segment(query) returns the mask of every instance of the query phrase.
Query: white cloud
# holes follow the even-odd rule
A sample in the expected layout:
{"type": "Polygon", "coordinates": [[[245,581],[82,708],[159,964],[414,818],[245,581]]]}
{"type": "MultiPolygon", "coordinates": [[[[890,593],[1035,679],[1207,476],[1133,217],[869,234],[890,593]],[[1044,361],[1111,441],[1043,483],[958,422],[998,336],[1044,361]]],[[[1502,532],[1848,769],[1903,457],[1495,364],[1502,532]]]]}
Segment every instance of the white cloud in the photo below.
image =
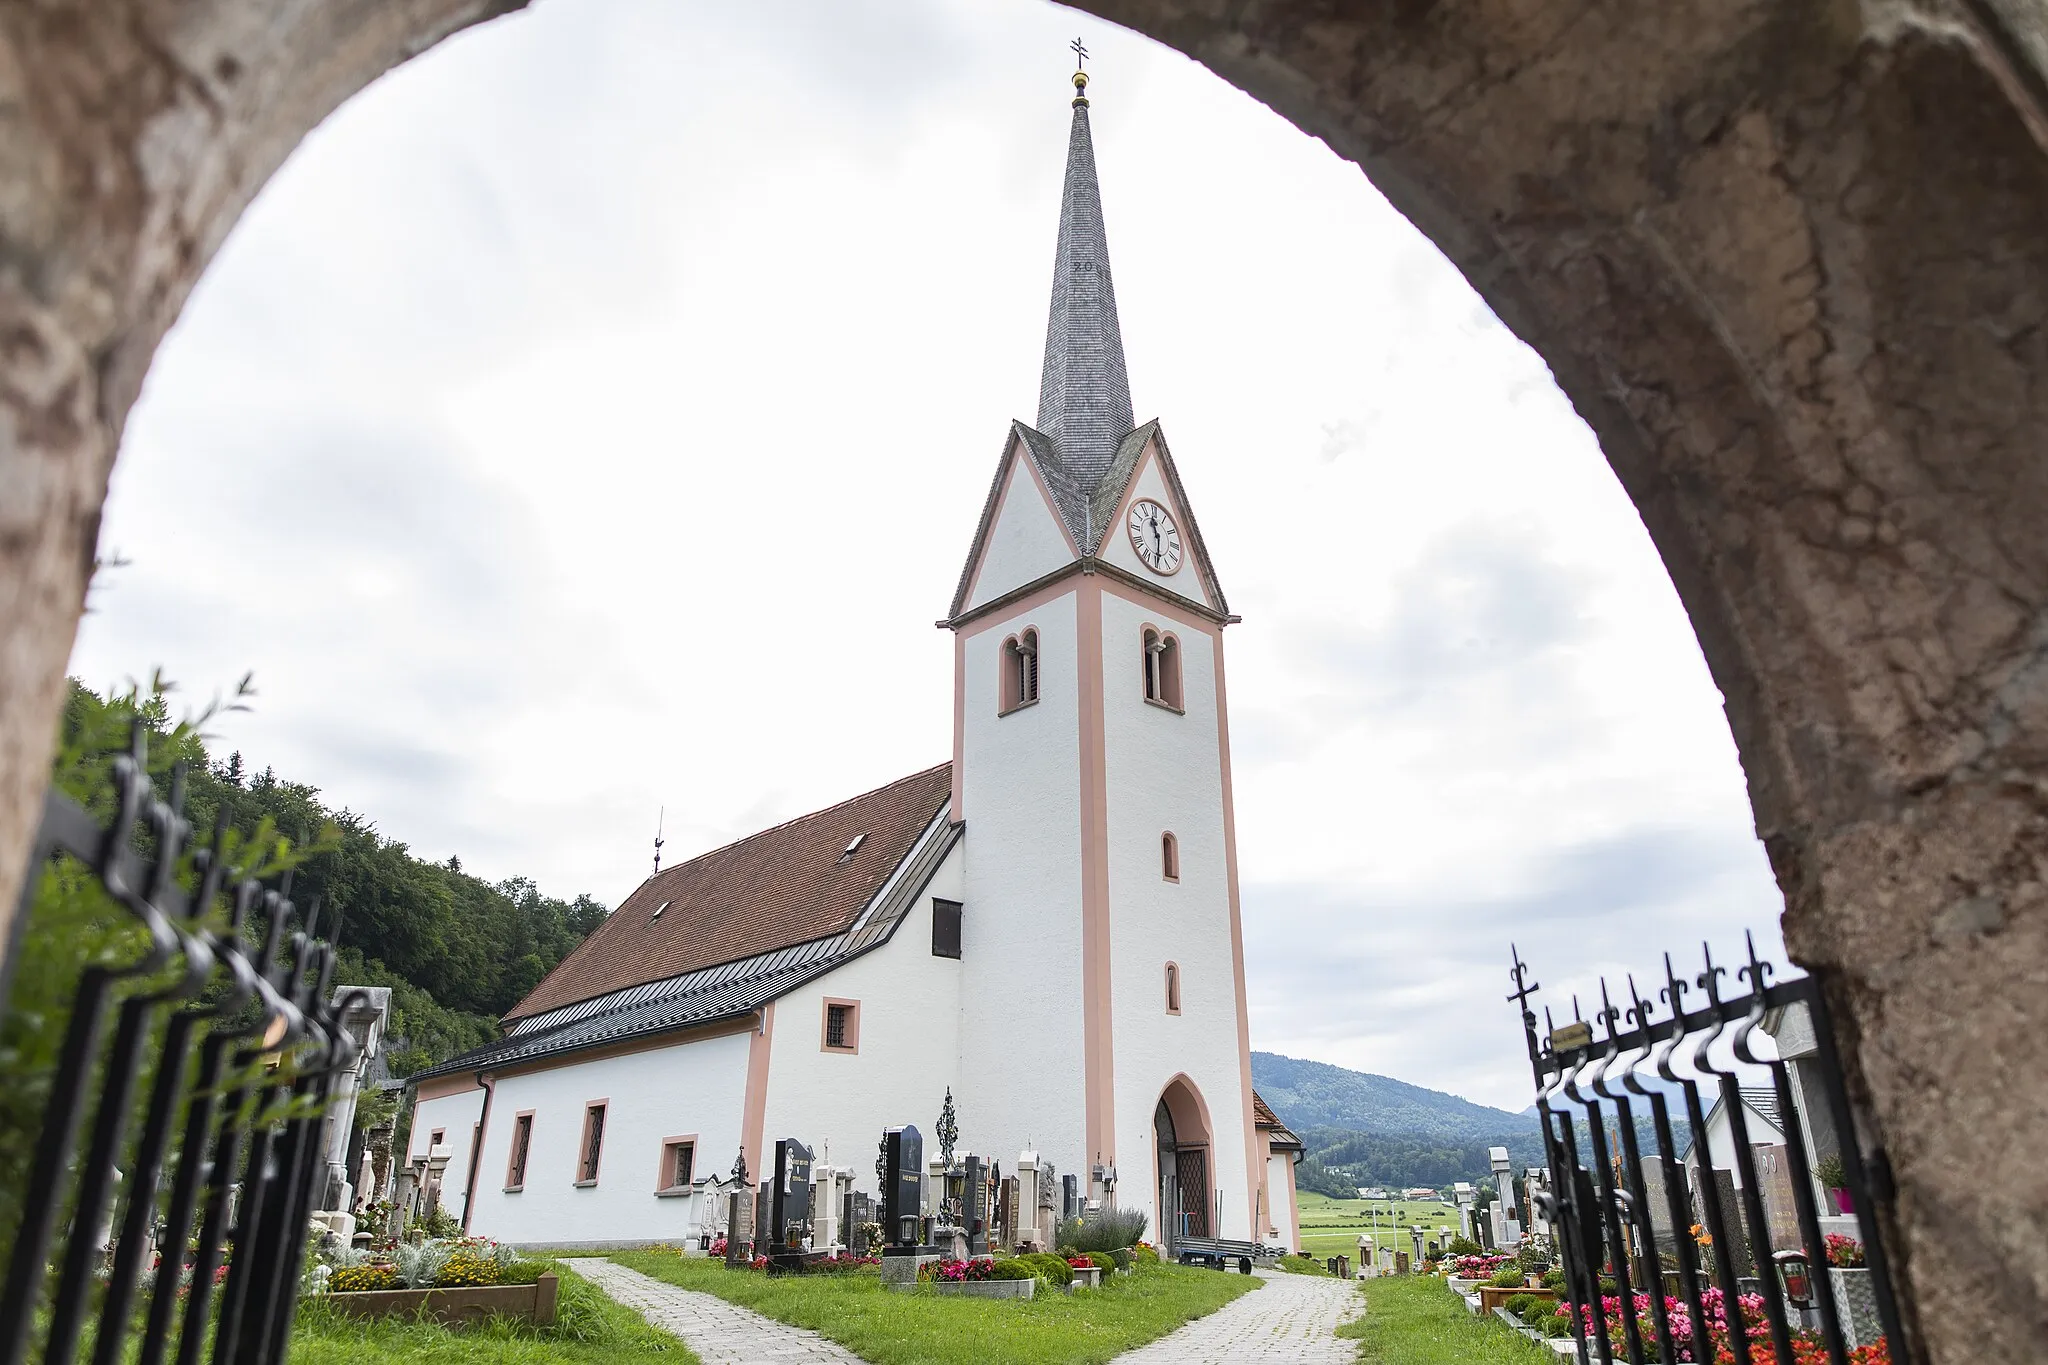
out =
{"type": "Polygon", "coordinates": [[[129,430],[102,541],[134,562],[97,588],[73,668],[94,682],[161,666],[201,691],[255,669],[261,708],[223,727],[251,761],[313,783],[427,855],[616,902],[645,869],[656,809],[666,806],[671,859],[939,760],[950,749],[950,647],[931,624],[948,600],[1008,418],[1032,414],[1065,134],[1064,43],[1078,30],[1095,52],[1094,123],[1126,342],[1139,415],[1163,418],[1235,611],[1228,645],[1255,1046],[1382,1071],[1518,1110],[1527,1101],[1518,1030],[1502,998],[1509,939],[1565,992],[1602,964],[1645,965],[1656,947],[1772,923],[1776,903],[1715,689],[1641,523],[1544,367],[1347,162],[1173,52],[1030,0],[696,5],[555,0],[457,39],[384,80],[317,130],[238,227],[165,346],[129,430]],[[829,700],[812,690],[816,659],[837,661],[829,700]]]}

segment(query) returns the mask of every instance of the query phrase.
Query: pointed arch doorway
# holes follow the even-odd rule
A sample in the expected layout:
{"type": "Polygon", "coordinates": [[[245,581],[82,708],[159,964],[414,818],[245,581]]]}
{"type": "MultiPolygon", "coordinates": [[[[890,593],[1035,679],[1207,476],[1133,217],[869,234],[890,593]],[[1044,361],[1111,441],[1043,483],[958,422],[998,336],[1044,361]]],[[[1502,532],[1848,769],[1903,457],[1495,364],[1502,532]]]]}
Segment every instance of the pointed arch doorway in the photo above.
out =
{"type": "Polygon", "coordinates": [[[1155,1107],[1155,1203],[1153,1223],[1161,1254],[1170,1260],[1177,1256],[1180,1243],[1187,1237],[1206,1238],[1214,1236],[1215,1198],[1212,1173],[1213,1133],[1206,1104],[1197,1088],[1183,1073],[1168,1083],[1155,1107]]]}

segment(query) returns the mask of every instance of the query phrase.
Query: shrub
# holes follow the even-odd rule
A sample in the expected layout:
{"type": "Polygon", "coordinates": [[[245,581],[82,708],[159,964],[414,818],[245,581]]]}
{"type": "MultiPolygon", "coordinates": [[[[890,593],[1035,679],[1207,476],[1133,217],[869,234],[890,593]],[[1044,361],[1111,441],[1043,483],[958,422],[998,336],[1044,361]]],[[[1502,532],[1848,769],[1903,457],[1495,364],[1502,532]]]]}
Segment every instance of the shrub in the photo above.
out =
{"type": "Polygon", "coordinates": [[[1131,1247],[1141,1239],[1148,1223],[1147,1215],[1141,1210],[1110,1207],[1087,1213],[1080,1218],[1064,1220],[1057,1229],[1055,1241],[1061,1247],[1071,1247],[1084,1252],[1107,1252],[1131,1247]]]}
{"type": "Polygon", "coordinates": [[[524,1285],[536,1283],[542,1274],[547,1273],[550,1267],[548,1262],[536,1259],[519,1259],[508,1265],[500,1265],[498,1283],[504,1285],[524,1285]]]}
{"type": "Polygon", "coordinates": [[[1534,1303],[1544,1303],[1548,1312],[1548,1306],[1546,1301],[1536,1299],[1527,1293],[1509,1296],[1502,1305],[1509,1313],[1517,1317],[1522,1317],[1527,1309],[1534,1303]]]}
{"type": "Polygon", "coordinates": [[[1544,1320],[1554,1315],[1554,1304],[1548,1300],[1532,1296],[1530,1304],[1518,1314],[1525,1323],[1533,1327],[1540,1327],[1544,1320]]]}
{"type": "Polygon", "coordinates": [[[1026,1264],[1022,1259],[997,1259],[992,1263],[986,1278],[992,1280],[1025,1280],[1037,1278],[1037,1273],[1034,1267],[1026,1264]]]}
{"type": "Polygon", "coordinates": [[[1452,1239],[1447,1248],[1448,1254],[1453,1257],[1468,1256],[1475,1256],[1483,1254],[1483,1249],[1470,1238],[1460,1235],[1452,1239]]]}
{"type": "Polygon", "coordinates": [[[1139,1265],[1157,1265],[1160,1261],[1160,1257],[1156,1249],[1149,1243],[1140,1240],[1132,1249],[1133,1257],[1139,1265]]]}
{"type": "Polygon", "coordinates": [[[388,1290],[398,1287],[398,1275],[392,1267],[381,1265],[345,1266],[334,1271],[328,1283],[329,1292],[356,1292],[388,1290]]]}
{"type": "Polygon", "coordinates": [[[1562,1269],[1554,1269],[1541,1276],[1541,1286],[1561,1294],[1564,1290],[1565,1276],[1562,1269]]]}
{"type": "Polygon", "coordinates": [[[1558,1338],[1571,1334],[1571,1325],[1569,1317],[1564,1315],[1554,1315],[1542,1319],[1540,1324],[1543,1335],[1547,1338],[1558,1338]]]}
{"type": "Polygon", "coordinates": [[[1288,1273],[1313,1276],[1330,1277],[1330,1273],[1324,1265],[1305,1255],[1288,1255],[1280,1258],[1276,1265],[1282,1271],[1288,1273]]]}
{"type": "Polygon", "coordinates": [[[436,1240],[416,1244],[400,1243],[394,1250],[397,1277],[406,1288],[421,1289],[433,1286],[443,1266],[450,1257],[450,1249],[447,1243],[436,1240]]]}
{"type": "Polygon", "coordinates": [[[1064,1258],[1048,1253],[1031,1253],[1016,1259],[1020,1263],[1030,1266],[1037,1275],[1053,1286],[1066,1286],[1072,1283],[1073,1269],[1064,1258]]]}
{"type": "Polygon", "coordinates": [[[1114,1255],[1099,1250],[1086,1253],[1089,1260],[1096,1266],[1106,1272],[1115,1271],[1117,1264],[1114,1255]]]}
{"type": "Polygon", "coordinates": [[[1511,1262],[1496,1272],[1488,1282],[1491,1287],[1502,1288],[1523,1287],[1526,1282],[1526,1272],[1519,1263],[1511,1262]]]}

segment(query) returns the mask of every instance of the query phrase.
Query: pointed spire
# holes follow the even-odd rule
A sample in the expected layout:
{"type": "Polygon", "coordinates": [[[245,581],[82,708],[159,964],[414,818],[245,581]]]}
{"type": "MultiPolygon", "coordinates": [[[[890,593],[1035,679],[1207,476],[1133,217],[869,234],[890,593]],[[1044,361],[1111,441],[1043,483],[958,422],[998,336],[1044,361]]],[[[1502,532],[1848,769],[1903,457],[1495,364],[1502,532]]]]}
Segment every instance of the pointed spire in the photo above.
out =
{"type": "Polygon", "coordinates": [[[1114,296],[1088,117],[1087,74],[1077,70],[1073,77],[1075,95],[1036,428],[1052,439],[1062,460],[1077,478],[1091,482],[1107,470],[1121,440],[1135,427],[1114,296]]]}

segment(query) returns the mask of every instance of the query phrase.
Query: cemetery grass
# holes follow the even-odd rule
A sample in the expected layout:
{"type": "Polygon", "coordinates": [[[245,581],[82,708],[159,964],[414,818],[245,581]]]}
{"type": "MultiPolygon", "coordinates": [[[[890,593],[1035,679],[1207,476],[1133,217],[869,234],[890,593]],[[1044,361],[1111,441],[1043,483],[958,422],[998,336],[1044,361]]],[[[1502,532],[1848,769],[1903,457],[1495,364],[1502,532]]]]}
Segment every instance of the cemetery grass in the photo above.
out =
{"type": "Polygon", "coordinates": [[[397,1317],[367,1321],[348,1317],[327,1308],[316,1295],[300,1300],[289,1356],[292,1365],[512,1365],[702,1365],[699,1357],[681,1340],[646,1323],[635,1311],[612,1302],[597,1286],[560,1267],[557,1321],[547,1327],[499,1319],[456,1327],[397,1317]]]}
{"type": "Polygon", "coordinates": [[[1398,1201],[1390,1205],[1383,1201],[1341,1200],[1303,1190],[1297,1197],[1302,1226],[1302,1248],[1305,1254],[1318,1259],[1347,1254],[1357,1261],[1357,1238],[1374,1227],[1367,1210],[1377,1211],[1377,1242],[1398,1251],[1412,1251],[1411,1226],[1419,1225],[1430,1231],[1442,1226],[1457,1227],[1456,1209],[1438,1202],[1398,1201]],[[1395,1211],[1390,1222],[1387,1212],[1390,1207],[1395,1211]]]}
{"type": "Polygon", "coordinates": [[[1143,1267],[1129,1277],[1111,1276],[1103,1289],[1066,1295],[1052,1289],[1029,1301],[988,1300],[888,1291],[874,1274],[771,1278],[759,1272],[728,1270],[718,1261],[658,1251],[613,1253],[613,1261],[670,1284],[710,1293],[774,1319],[817,1331],[874,1365],[1094,1365],[1151,1341],[1261,1285],[1257,1278],[1174,1266],[1143,1267]]]}
{"type": "Polygon", "coordinates": [[[1361,1282],[1367,1306],[1364,1315],[1339,1327],[1337,1335],[1361,1340],[1359,1360],[1363,1365],[1546,1365],[1559,1359],[1551,1349],[1532,1343],[1490,1315],[1475,1315],[1435,1276],[1381,1277],[1361,1282]]]}

